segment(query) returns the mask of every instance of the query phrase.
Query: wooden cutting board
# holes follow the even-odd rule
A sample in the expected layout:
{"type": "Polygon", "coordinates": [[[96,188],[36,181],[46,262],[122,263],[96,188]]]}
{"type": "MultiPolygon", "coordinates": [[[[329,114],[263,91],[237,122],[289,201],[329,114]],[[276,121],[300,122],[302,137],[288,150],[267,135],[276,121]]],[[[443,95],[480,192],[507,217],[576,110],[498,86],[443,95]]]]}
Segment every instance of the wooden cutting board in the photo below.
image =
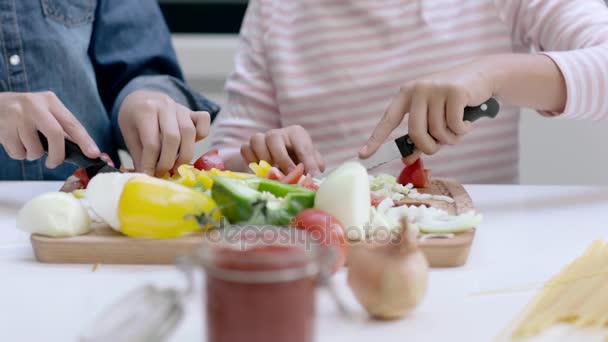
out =
{"type": "MultiPolygon", "coordinates": [[[[191,253],[199,244],[202,234],[196,234],[180,238],[164,240],[143,239],[127,237],[116,232],[106,226],[98,225],[92,232],[80,236],[65,238],[57,238],[47,237],[35,234],[31,236],[31,243],[37,260],[46,263],[111,264],[173,264],[178,255],[191,253]]],[[[475,235],[475,230],[459,234],[451,238],[437,238],[422,240],[418,243],[427,258],[431,267],[455,267],[465,264],[475,235]]],[[[411,204],[433,206],[447,211],[453,214],[459,214],[473,209],[473,203],[468,194],[460,184],[454,181],[441,179],[435,179],[428,188],[420,192],[445,195],[453,198],[455,202],[451,204],[442,201],[422,200],[416,201],[408,200],[404,203],[411,204]]]]}

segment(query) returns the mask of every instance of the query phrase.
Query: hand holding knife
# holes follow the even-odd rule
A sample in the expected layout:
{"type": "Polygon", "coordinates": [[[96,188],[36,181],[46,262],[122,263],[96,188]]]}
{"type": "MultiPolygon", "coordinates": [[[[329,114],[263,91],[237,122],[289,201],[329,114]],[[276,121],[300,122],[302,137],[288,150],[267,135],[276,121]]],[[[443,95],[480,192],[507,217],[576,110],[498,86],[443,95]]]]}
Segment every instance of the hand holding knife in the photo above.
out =
{"type": "MultiPolygon", "coordinates": [[[[392,141],[389,141],[381,145],[373,155],[366,159],[358,159],[369,171],[396,159],[404,158],[412,154],[416,148],[407,134],[392,141]]],[[[463,120],[472,122],[484,117],[493,118],[498,114],[500,107],[498,103],[494,98],[490,98],[489,100],[478,106],[474,107],[466,107],[464,110],[463,120]]]]}
{"type": "MultiPolygon", "coordinates": [[[[82,168],[85,170],[89,178],[91,178],[99,173],[114,172],[120,172],[119,170],[111,166],[105,161],[100,158],[91,159],[84,154],[78,145],[66,139],[65,142],[65,162],[67,162],[82,168]]],[[[45,152],[48,152],[48,140],[42,133],[38,132],[39,137],[43,148],[45,152]]]]}
{"type": "MultiPolygon", "coordinates": [[[[365,159],[356,158],[355,160],[361,163],[368,171],[383,165],[391,161],[404,158],[412,154],[416,148],[410,139],[408,134],[394,140],[386,142],[380,146],[374,154],[365,159]]],[[[483,117],[494,118],[498,114],[500,107],[496,99],[491,98],[479,106],[473,107],[465,107],[463,116],[463,120],[473,122],[483,117]]],[[[323,178],[334,170],[327,170],[318,178],[323,178]]]]}

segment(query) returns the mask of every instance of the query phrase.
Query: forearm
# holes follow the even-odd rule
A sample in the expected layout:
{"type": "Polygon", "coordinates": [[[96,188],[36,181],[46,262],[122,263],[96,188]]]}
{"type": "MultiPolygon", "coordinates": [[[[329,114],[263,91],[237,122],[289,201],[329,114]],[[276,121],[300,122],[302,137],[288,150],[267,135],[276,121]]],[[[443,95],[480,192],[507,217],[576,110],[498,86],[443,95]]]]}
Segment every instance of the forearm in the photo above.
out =
{"type": "Polygon", "coordinates": [[[563,112],[566,103],[567,93],[564,78],[560,70],[550,57],[538,54],[531,55],[527,54],[507,54],[487,57],[482,60],[483,68],[491,77],[494,87],[493,94],[504,103],[515,106],[533,108],[537,110],[559,113],[563,112]]]}
{"type": "Polygon", "coordinates": [[[485,57],[479,62],[483,65],[483,69],[491,78],[494,86],[493,95],[506,104],[532,108],[537,110],[558,113],[563,112],[566,104],[567,96],[567,89],[564,77],[558,67],[550,57],[540,54],[505,54],[485,57]]]}

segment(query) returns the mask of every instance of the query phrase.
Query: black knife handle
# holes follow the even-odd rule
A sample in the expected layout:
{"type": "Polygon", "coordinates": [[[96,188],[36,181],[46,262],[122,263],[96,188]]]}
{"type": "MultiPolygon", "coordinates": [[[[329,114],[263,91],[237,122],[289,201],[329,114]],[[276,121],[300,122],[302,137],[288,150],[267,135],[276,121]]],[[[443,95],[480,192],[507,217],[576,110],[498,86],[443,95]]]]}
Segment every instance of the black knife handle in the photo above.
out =
{"type": "MultiPolygon", "coordinates": [[[[474,107],[465,107],[464,111],[463,120],[473,122],[483,117],[491,118],[495,118],[499,112],[500,108],[498,101],[494,98],[490,98],[489,100],[478,106],[474,107]]],[[[396,139],[395,141],[403,157],[407,157],[413,153],[415,149],[415,145],[410,141],[409,134],[396,139]]]]}
{"type": "MultiPolygon", "coordinates": [[[[103,160],[99,158],[93,159],[88,158],[82,151],[78,145],[66,139],[65,140],[65,162],[67,162],[83,168],[95,165],[99,165],[100,163],[105,164],[103,160]]],[[[48,140],[41,132],[37,132],[44,151],[48,153],[48,140]]]]}
{"type": "Polygon", "coordinates": [[[463,120],[473,122],[481,118],[486,117],[491,119],[496,117],[500,109],[498,101],[493,98],[491,98],[479,106],[473,107],[465,107],[464,111],[463,120]]]}

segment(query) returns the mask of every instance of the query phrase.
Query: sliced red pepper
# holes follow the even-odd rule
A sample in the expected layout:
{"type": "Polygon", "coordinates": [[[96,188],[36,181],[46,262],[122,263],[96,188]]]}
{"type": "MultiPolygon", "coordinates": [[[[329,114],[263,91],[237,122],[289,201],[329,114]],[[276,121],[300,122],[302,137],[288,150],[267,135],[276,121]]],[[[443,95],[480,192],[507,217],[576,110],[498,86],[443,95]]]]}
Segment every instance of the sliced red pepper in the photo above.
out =
{"type": "Polygon", "coordinates": [[[225,166],[223,161],[219,155],[218,150],[211,150],[204,154],[195,161],[194,165],[195,169],[208,171],[214,168],[219,169],[217,170],[225,171],[225,166]]]}
{"type": "Polygon", "coordinates": [[[423,163],[421,159],[419,159],[412,164],[405,167],[402,171],[397,180],[397,182],[403,185],[407,185],[409,183],[413,184],[414,187],[419,188],[424,188],[429,184],[430,180],[427,175],[430,175],[430,169],[427,173],[425,171],[423,163]]]}
{"type": "Polygon", "coordinates": [[[280,180],[282,183],[291,184],[297,184],[300,179],[303,175],[304,171],[304,164],[300,163],[290,172],[284,177],[280,180]]]}
{"type": "Polygon", "coordinates": [[[85,169],[83,168],[79,168],[74,172],[73,176],[77,178],[80,182],[84,188],[86,188],[90,180],[88,175],[87,174],[85,169]]]}
{"type": "Polygon", "coordinates": [[[279,169],[275,167],[271,167],[268,172],[266,176],[266,178],[273,180],[280,180],[284,178],[285,176],[279,169]]]}
{"type": "Polygon", "coordinates": [[[300,186],[308,188],[314,191],[317,191],[319,187],[317,184],[315,184],[313,179],[311,175],[309,174],[307,174],[304,179],[300,184],[300,186]]]}

